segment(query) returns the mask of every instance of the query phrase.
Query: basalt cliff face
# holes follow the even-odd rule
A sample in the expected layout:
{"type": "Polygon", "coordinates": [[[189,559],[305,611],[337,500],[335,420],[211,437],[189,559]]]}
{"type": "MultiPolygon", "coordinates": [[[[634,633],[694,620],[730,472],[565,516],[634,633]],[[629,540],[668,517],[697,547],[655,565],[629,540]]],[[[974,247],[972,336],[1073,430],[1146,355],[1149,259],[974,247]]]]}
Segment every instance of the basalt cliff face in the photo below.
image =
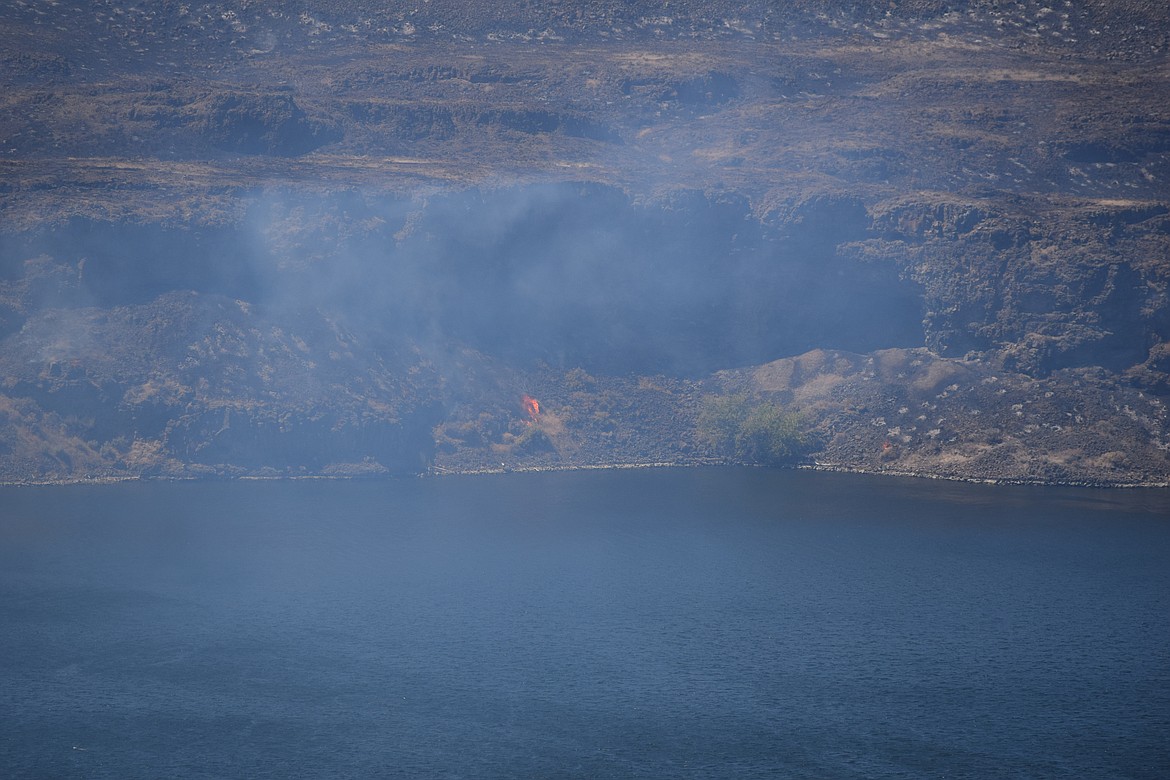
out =
{"type": "Polygon", "coordinates": [[[710,397],[741,397],[781,406],[801,420],[803,448],[792,462],[835,468],[975,479],[1106,484],[1167,484],[1170,475],[1170,77],[1170,15],[1160,3],[894,2],[877,9],[836,2],[478,4],[69,3],[9,3],[0,19],[0,481],[40,482],[163,476],[339,476],[736,460],[696,432],[710,397]]]}

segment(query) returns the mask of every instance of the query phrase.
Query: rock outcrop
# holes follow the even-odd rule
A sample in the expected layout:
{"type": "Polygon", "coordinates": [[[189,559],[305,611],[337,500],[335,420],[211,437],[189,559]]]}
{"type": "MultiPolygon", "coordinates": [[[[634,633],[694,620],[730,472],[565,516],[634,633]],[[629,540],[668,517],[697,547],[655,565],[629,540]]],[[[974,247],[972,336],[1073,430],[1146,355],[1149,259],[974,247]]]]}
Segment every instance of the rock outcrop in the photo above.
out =
{"type": "Polygon", "coordinates": [[[694,434],[704,396],[736,392],[786,405],[806,421],[810,465],[960,478],[1113,484],[1170,482],[1167,401],[1170,397],[1170,113],[1167,105],[1170,16],[1160,4],[1132,0],[1057,8],[1030,2],[897,2],[878,12],[861,3],[671,3],[671,10],[605,2],[540,7],[431,2],[409,12],[374,3],[306,3],[295,11],[229,2],[125,8],[110,2],[0,9],[8,35],[0,48],[0,480],[47,481],[141,477],[345,475],[720,461],[694,434]],[[522,408],[524,393],[541,399],[540,417],[522,408]]]}

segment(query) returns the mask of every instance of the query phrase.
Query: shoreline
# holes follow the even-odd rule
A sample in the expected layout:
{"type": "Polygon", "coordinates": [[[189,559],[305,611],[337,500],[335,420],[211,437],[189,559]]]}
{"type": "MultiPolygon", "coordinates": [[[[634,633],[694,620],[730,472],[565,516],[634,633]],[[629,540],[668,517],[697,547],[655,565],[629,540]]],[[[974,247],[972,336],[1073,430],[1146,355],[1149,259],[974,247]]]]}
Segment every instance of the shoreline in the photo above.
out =
{"type": "Polygon", "coordinates": [[[649,469],[743,468],[763,468],[905,478],[999,486],[1065,487],[1096,489],[1170,489],[1170,482],[1120,482],[1079,480],[1071,481],[1048,481],[1026,477],[1014,478],[982,478],[899,470],[873,469],[825,463],[803,463],[790,466],[762,466],[751,463],[709,462],[633,462],[555,466],[525,466],[459,469],[433,466],[426,471],[410,474],[406,473],[306,475],[166,476],[115,476],[44,480],[0,480],[0,487],[52,487],[106,485],[129,482],[181,482],[355,480],[419,479],[506,474],[649,469]]]}

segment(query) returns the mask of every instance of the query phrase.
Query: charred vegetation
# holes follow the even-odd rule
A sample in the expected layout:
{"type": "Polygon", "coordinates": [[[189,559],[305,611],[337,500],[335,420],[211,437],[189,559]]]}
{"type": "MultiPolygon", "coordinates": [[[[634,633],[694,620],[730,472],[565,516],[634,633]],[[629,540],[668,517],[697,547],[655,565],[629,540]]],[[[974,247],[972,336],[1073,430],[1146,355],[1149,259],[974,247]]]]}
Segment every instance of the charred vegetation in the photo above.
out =
{"type": "Polygon", "coordinates": [[[1170,115],[1164,101],[1170,22],[1162,5],[1135,0],[1056,7],[1030,2],[849,4],[671,3],[669,14],[642,4],[600,2],[542,7],[431,2],[410,11],[373,3],[306,2],[294,8],[235,3],[130,5],[108,2],[6,5],[0,67],[0,479],[45,481],[142,476],[331,475],[759,460],[978,479],[1150,484],[1170,480],[1166,402],[1170,395],[1170,115]],[[741,447],[703,435],[704,398],[745,398],[766,410],[741,447]],[[802,444],[780,458],[751,447],[795,414],[802,444]],[[526,393],[542,405],[533,416],[520,403],[526,393]]]}

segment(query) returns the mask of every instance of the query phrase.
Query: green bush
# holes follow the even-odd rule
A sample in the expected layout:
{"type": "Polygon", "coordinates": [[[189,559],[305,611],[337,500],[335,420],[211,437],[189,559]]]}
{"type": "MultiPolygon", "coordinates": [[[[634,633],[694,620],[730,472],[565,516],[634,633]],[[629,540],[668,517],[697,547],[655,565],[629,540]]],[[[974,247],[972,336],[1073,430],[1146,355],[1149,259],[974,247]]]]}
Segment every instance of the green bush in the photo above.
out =
{"type": "Polygon", "coordinates": [[[745,421],[749,412],[746,393],[732,395],[709,395],[703,398],[702,406],[697,421],[697,437],[699,442],[718,454],[730,457],[734,455],[734,445],[737,434],[745,421]]]}
{"type": "Polygon", "coordinates": [[[705,396],[698,418],[696,434],[699,442],[716,454],[741,461],[774,465],[792,462],[804,454],[808,445],[800,418],[777,404],[752,397],[745,393],[705,396]]]}

